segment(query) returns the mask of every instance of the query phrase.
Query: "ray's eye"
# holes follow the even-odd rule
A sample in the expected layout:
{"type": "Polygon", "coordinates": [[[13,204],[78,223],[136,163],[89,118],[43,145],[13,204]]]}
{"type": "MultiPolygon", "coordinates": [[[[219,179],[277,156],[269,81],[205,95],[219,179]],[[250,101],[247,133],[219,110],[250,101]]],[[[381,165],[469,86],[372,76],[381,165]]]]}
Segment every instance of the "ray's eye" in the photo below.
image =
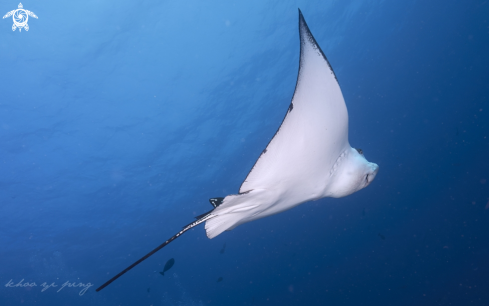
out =
{"type": "Polygon", "coordinates": [[[362,155],[363,155],[363,150],[358,148],[356,148],[357,152],[362,155]]]}

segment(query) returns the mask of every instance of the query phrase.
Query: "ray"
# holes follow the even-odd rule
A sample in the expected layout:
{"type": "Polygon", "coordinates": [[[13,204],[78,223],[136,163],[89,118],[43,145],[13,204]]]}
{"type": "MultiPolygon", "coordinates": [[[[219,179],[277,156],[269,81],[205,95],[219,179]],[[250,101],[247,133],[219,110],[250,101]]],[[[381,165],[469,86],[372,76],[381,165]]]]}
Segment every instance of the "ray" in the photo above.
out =
{"type": "Polygon", "coordinates": [[[233,229],[241,224],[285,211],[305,202],[326,197],[343,197],[364,188],[374,179],[378,169],[377,165],[366,160],[362,150],[351,148],[348,139],[348,115],[346,105],[338,82],[332,67],[309,29],[302,14],[299,9],[300,55],[299,71],[295,91],[290,105],[281,126],[260,156],[242,184],[238,194],[225,197],[222,204],[210,213],[216,217],[208,219],[205,226],[207,236],[212,239],[224,231],[233,229]]]}
{"type": "Polygon", "coordinates": [[[205,222],[205,228],[208,238],[214,238],[227,230],[231,230],[242,224],[285,211],[306,202],[327,197],[337,198],[347,196],[368,186],[374,179],[378,171],[378,165],[367,161],[361,149],[351,148],[348,139],[348,111],[337,78],[329,62],[309,29],[302,14],[299,9],[300,56],[299,70],[294,94],[281,125],[239,188],[239,193],[209,200],[213,207],[211,211],[198,216],[197,220],[184,227],[185,228],[95,290],[100,291],[121,276],[193,227],[205,222]]]}

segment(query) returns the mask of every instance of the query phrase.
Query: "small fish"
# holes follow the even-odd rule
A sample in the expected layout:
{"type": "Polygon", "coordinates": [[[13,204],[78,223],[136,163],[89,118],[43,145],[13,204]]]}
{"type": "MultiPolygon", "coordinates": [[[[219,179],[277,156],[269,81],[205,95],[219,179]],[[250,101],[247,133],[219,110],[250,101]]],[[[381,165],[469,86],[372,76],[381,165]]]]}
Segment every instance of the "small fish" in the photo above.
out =
{"type": "Polygon", "coordinates": [[[148,294],[150,292],[150,288],[148,288],[147,290],[148,294]]]}
{"type": "Polygon", "coordinates": [[[221,282],[223,279],[223,277],[219,277],[217,281],[217,282],[221,282]]]}
{"type": "Polygon", "coordinates": [[[224,254],[225,253],[226,243],[224,243],[224,244],[221,250],[220,249],[220,254],[224,254]]]}
{"type": "Polygon", "coordinates": [[[385,240],[385,236],[379,233],[378,236],[383,240],[385,240]]]}
{"type": "Polygon", "coordinates": [[[172,257],[171,259],[167,261],[162,272],[160,272],[161,275],[165,275],[163,274],[170,269],[174,265],[175,261],[172,257]]]}
{"type": "Polygon", "coordinates": [[[365,209],[364,207],[362,214],[364,217],[365,215],[365,209]]]}

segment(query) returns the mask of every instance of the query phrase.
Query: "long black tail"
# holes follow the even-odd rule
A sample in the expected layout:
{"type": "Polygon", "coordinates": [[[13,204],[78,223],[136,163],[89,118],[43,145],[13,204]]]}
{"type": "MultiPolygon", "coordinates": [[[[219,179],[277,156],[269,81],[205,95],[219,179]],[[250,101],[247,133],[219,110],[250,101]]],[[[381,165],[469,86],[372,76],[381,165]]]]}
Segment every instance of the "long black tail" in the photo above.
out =
{"type": "Polygon", "coordinates": [[[184,227],[181,231],[176,234],[159,246],[137,261],[125,269],[115,276],[98,288],[96,290],[97,292],[101,290],[110,284],[124,274],[143,261],[167,245],[188,230],[213,217],[210,212],[205,214],[200,218],[184,227]]]}

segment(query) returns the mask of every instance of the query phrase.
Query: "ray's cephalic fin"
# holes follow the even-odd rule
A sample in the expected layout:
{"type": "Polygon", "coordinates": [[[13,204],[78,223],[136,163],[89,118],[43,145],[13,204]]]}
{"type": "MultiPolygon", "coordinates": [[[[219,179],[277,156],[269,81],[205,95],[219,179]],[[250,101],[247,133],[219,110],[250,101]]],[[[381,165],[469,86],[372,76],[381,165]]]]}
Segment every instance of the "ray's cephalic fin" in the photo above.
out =
{"type": "Polygon", "coordinates": [[[214,216],[209,213],[203,214],[201,218],[189,224],[176,234],[170,238],[162,244],[144,256],[122,271],[105,283],[96,289],[97,292],[103,289],[121,276],[152,255],[164,247],[190,229],[208,220],[214,216]]]}

